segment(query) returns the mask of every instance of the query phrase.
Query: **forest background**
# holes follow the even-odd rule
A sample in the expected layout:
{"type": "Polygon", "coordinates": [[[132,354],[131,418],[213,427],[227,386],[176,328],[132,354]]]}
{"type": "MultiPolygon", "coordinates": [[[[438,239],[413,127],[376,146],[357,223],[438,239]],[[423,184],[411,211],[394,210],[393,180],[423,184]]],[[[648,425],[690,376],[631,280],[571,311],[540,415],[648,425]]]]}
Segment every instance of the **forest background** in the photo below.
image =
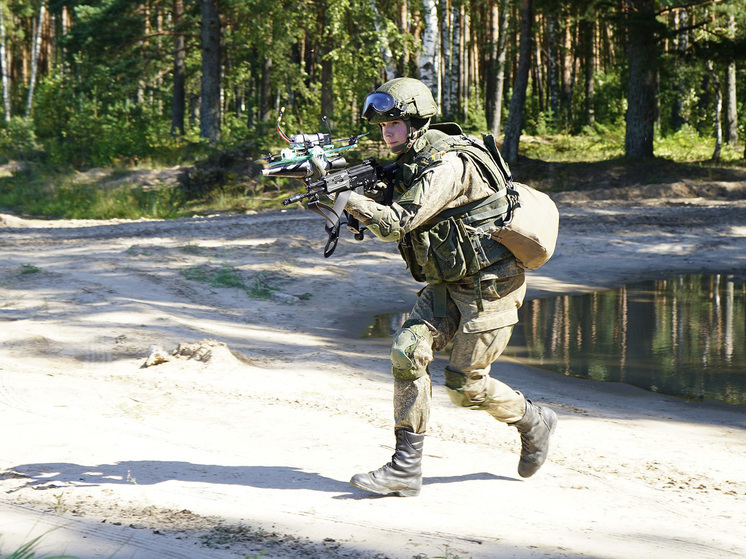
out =
{"type": "MultiPolygon", "coordinates": [[[[743,85],[743,62],[746,57],[746,0],[410,0],[1,0],[0,5],[0,64],[2,99],[0,126],[0,207],[22,213],[68,217],[175,217],[206,209],[244,209],[276,205],[293,183],[261,178],[256,160],[285,146],[274,129],[281,106],[286,108],[282,126],[290,133],[327,131],[321,117],[327,116],[336,138],[368,131],[359,118],[361,99],[378,85],[396,76],[415,76],[429,85],[442,110],[437,120],[459,122],[471,133],[490,131],[500,139],[505,158],[522,171],[520,179],[547,190],[590,187],[613,175],[635,181],[660,180],[662,175],[716,174],[744,165],[739,140],[746,132],[746,89],[743,85]],[[165,188],[127,180],[132,170],[174,167],[179,179],[165,188]]],[[[382,151],[379,133],[373,129],[351,160],[382,151]]]]}

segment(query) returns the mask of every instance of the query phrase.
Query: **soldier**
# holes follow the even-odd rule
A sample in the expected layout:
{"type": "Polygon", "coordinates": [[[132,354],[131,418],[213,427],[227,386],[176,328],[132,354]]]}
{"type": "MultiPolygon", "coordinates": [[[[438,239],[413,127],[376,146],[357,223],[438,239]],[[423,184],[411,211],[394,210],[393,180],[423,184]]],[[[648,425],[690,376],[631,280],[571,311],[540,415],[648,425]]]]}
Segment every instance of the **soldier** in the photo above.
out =
{"type": "Polygon", "coordinates": [[[417,79],[399,78],[387,82],[365,98],[361,118],[380,127],[388,149],[398,156],[393,201],[386,205],[376,196],[352,193],[345,209],[383,241],[395,241],[415,280],[427,282],[406,322],[394,335],[391,352],[394,386],[395,452],[389,462],[375,471],[353,475],[350,484],[380,495],[417,496],[422,486],[421,462],[432,397],[429,368],[434,352],[444,349],[449,342],[454,342],[445,374],[447,392],[456,405],[485,411],[499,421],[515,426],[520,434],[522,446],[518,469],[519,476],[531,477],[547,458],[549,439],[556,427],[557,416],[551,409],[533,404],[517,391],[489,376],[491,366],[507,345],[526,291],[524,271],[509,249],[485,235],[476,234],[482,227],[501,222],[507,211],[506,182],[497,148],[490,151],[483,142],[464,135],[458,125],[430,123],[438,108],[428,87],[417,79]]]}

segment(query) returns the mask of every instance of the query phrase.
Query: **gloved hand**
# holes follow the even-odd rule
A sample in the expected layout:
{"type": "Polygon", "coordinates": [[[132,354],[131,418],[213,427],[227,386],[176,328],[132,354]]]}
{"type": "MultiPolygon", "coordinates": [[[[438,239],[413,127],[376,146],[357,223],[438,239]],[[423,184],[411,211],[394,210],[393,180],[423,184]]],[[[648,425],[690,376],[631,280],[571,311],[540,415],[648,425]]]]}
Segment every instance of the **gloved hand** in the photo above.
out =
{"type": "Polygon", "coordinates": [[[323,177],[327,174],[325,161],[323,161],[315,155],[308,159],[312,169],[311,181],[316,181],[323,177]]]}
{"type": "Polygon", "coordinates": [[[383,204],[385,200],[385,196],[388,186],[385,182],[379,181],[367,189],[366,188],[364,193],[366,197],[370,198],[379,204],[383,204]]]}

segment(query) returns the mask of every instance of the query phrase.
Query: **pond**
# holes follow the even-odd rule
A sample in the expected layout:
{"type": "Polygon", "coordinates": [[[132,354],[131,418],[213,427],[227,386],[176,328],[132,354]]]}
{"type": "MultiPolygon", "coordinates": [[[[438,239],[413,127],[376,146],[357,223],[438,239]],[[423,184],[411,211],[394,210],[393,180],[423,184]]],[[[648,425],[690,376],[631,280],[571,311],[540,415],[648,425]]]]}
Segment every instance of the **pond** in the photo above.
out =
{"type": "MultiPolygon", "coordinates": [[[[623,382],[652,391],[695,400],[713,400],[746,406],[746,284],[730,275],[710,275],[688,274],[651,281],[629,284],[619,288],[581,295],[563,296],[525,301],[509,347],[505,353],[531,365],[570,376],[600,381],[623,382]]],[[[382,337],[392,334],[403,320],[403,314],[376,315],[365,336],[382,337]]]]}

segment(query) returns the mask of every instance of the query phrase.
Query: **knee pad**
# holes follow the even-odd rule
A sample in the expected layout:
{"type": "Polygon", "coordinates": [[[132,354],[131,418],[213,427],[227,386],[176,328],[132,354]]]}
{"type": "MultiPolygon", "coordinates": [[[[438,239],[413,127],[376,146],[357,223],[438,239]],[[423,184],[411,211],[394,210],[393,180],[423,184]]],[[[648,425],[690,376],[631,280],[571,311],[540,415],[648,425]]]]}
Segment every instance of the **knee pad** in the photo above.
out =
{"type": "Polygon", "coordinates": [[[428,326],[423,322],[416,320],[408,320],[403,325],[394,335],[391,353],[392,373],[395,379],[401,381],[412,381],[427,374],[429,364],[433,358],[432,348],[433,336],[428,326]]]}
{"type": "Polygon", "coordinates": [[[455,405],[475,410],[479,410],[488,408],[492,400],[494,394],[493,383],[489,382],[485,390],[478,392],[474,392],[467,377],[462,373],[450,370],[446,367],[445,374],[446,386],[447,392],[451,400],[455,405]]]}

